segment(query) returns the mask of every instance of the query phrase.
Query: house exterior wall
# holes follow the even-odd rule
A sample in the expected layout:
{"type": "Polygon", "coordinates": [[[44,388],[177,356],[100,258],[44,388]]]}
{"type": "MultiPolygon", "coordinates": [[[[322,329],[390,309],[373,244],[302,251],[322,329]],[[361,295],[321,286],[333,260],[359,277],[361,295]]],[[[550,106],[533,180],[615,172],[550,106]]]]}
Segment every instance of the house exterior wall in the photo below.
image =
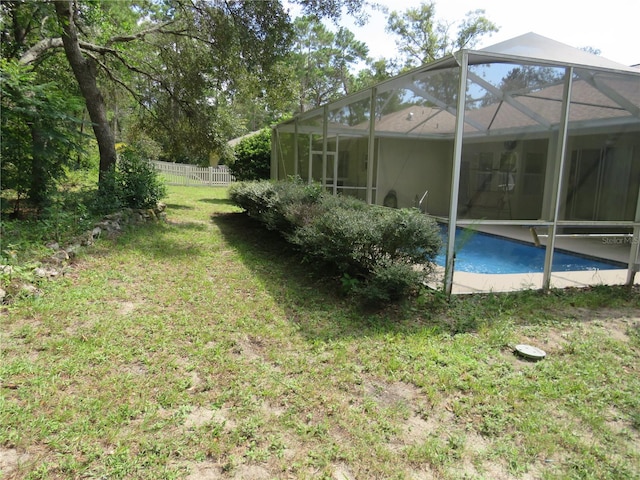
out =
{"type": "MultiPolygon", "coordinates": [[[[510,180],[500,168],[501,158],[505,151],[504,141],[465,143],[462,162],[459,203],[461,218],[499,218],[537,219],[541,217],[549,152],[549,141],[544,138],[518,142],[514,151],[516,160],[510,180]],[[513,190],[510,194],[511,216],[498,206],[498,201],[505,197],[501,186],[506,182],[512,182],[513,190]]],[[[387,193],[392,190],[396,193],[399,208],[413,207],[427,189],[429,193],[426,201],[428,213],[439,216],[448,216],[453,141],[388,138],[381,138],[379,155],[378,204],[382,204],[387,193]]]]}
{"type": "Polygon", "coordinates": [[[449,207],[449,199],[451,183],[452,159],[453,142],[415,139],[381,138],[379,142],[378,185],[377,204],[383,205],[385,197],[391,190],[396,192],[398,208],[409,208],[415,206],[426,190],[430,192],[425,200],[427,212],[434,215],[447,215],[449,207]]]}
{"type": "MultiPolygon", "coordinates": [[[[463,146],[459,201],[459,219],[521,220],[552,220],[551,210],[557,141],[553,133],[549,137],[518,140],[466,141],[463,146]],[[511,154],[512,168],[508,173],[503,163],[507,152],[511,154]]],[[[632,221],[635,217],[640,187],[640,132],[575,134],[568,137],[561,195],[560,220],[632,221]]],[[[389,192],[394,190],[398,208],[416,207],[419,199],[429,190],[422,209],[433,215],[448,217],[451,182],[453,141],[443,140],[386,137],[376,139],[374,170],[374,203],[381,205],[389,192]]],[[[328,140],[327,189],[365,199],[367,170],[371,165],[368,159],[368,137],[338,136],[336,153],[336,136],[328,140]],[[338,178],[334,181],[333,162],[338,159],[338,178]]],[[[319,136],[311,147],[308,135],[300,135],[298,141],[299,162],[296,170],[294,159],[293,134],[281,133],[278,151],[278,178],[285,179],[296,171],[304,180],[308,179],[310,150],[321,149],[319,136]]],[[[322,181],[322,154],[317,152],[312,159],[312,181],[322,181]]]]}
{"type": "Polygon", "coordinates": [[[367,157],[368,149],[368,137],[360,137],[340,136],[338,143],[338,151],[337,155],[338,163],[338,180],[336,186],[337,192],[341,192],[364,200],[366,197],[367,175],[367,170],[369,166],[367,157]]]}
{"type": "MultiPolygon", "coordinates": [[[[463,149],[459,201],[459,219],[524,220],[551,220],[554,214],[550,211],[557,142],[554,136],[547,138],[519,140],[511,151],[514,159],[513,169],[508,173],[501,162],[509,148],[504,140],[476,142],[465,142],[463,149]]],[[[636,132],[614,134],[594,134],[572,135],[568,139],[561,198],[560,220],[630,221],[634,219],[640,185],[640,134],[636,132]]],[[[387,192],[394,190],[400,207],[413,207],[428,189],[427,210],[431,215],[448,216],[451,168],[452,141],[384,138],[380,141],[380,171],[377,203],[382,205],[387,192]]]]}

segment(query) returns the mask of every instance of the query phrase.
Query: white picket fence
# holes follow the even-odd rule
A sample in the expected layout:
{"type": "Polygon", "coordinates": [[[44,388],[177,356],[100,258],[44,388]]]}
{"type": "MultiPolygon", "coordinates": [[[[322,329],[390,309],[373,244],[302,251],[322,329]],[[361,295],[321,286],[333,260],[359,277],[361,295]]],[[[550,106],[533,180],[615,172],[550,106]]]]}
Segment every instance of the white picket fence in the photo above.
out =
{"type": "Polygon", "coordinates": [[[235,181],[227,166],[209,167],[199,167],[194,165],[175,163],[157,161],[153,161],[153,163],[167,184],[171,185],[192,186],[226,186],[235,181]]]}

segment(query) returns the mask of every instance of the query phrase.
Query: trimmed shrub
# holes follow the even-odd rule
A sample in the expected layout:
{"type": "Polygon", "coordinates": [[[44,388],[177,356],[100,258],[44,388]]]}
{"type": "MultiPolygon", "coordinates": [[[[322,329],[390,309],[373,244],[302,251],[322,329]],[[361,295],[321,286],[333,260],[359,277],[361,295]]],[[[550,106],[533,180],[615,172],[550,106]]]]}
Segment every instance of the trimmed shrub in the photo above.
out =
{"type": "Polygon", "coordinates": [[[232,202],[246,210],[248,214],[262,222],[268,229],[278,231],[285,235],[290,234],[299,226],[303,225],[317,215],[316,211],[321,202],[322,197],[326,195],[318,184],[311,185],[303,184],[298,178],[288,182],[273,182],[269,181],[241,182],[232,184],[229,190],[229,195],[232,202]]]}
{"type": "Polygon", "coordinates": [[[355,198],[328,195],[319,185],[305,185],[299,181],[287,182],[255,182],[234,185],[231,189],[231,200],[263,223],[267,228],[281,232],[286,239],[300,250],[307,261],[331,266],[341,277],[344,289],[374,303],[379,303],[399,299],[420,286],[431,273],[433,261],[441,246],[439,231],[436,222],[415,209],[393,209],[369,205],[355,198]]]}
{"type": "Polygon", "coordinates": [[[229,196],[231,201],[246,211],[251,216],[266,224],[265,217],[270,209],[276,208],[277,204],[277,195],[274,184],[268,181],[259,181],[255,182],[240,182],[232,184],[229,188],[229,196]]]}
{"type": "Polygon", "coordinates": [[[412,291],[417,290],[421,283],[425,278],[424,271],[417,270],[410,265],[398,263],[384,263],[375,267],[370,276],[363,282],[356,283],[353,289],[353,292],[371,304],[379,304],[398,300],[412,291]]]}
{"type": "Polygon", "coordinates": [[[397,300],[422,284],[432,272],[431,265],[441,246],[439,230],[435,222],[415,209],[393,209],[368,205],[355,199],[349,199],[342,205],[343,198],[331,197],[322,205],[328,208],[312,222],[296,230],[290,241],[300,247],[306,257],[332,263],[342,275],[347,275],[358,282],[351,282],[353,292],[373,302],[397,300]]]}

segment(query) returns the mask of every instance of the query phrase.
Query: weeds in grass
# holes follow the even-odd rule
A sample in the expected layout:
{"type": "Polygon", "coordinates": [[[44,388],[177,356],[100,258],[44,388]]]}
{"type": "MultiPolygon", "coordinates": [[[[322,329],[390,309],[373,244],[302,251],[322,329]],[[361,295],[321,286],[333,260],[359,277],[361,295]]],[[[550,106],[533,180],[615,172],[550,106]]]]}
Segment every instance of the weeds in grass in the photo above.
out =
{"type": "Polygon", "coordinates": [[[637,478],[640,464],[640,405],[638,293],[615,288],[475,296],[446,300],[437,293],[424,292],[415,299],[372,312],[350,304],[316,274],[311,274],[275,235],[262,234],[227,202],[224,189],[169,188],[169,223],[130,230],[116,240],[99,242],[66,278],[42,284],[42,297],[19,299],[0,312],[0,457],[22,459],[1,464],[7,478],[184,478],[201,470],[222,478],[270,476],[276,478],[466,478],[637,478]],[[542,362],[528,362],[513,355],[512,346],[522,342],[537,345],[549,354],[542,362]]]}

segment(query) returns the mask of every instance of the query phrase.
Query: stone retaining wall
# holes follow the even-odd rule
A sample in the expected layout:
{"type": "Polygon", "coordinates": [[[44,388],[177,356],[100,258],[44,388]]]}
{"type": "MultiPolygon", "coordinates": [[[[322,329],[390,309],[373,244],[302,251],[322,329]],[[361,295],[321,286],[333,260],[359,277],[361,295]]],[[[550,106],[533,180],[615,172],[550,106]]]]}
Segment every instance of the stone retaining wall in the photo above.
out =
{"type": "Polygon", "coordinates": [[[126,226],[131,225],[166,221],[166,204],[160,203],[154,208],[146,209],[128,209],[106,216],[92,228],[72,240],[69,244],[61,246],[56,242],[51,242],[46,245],[52,252],[50,256],[45,258],[31,271],[32,275],[24,275],[24,268],[11,265],[0,265],[0,272],[10,278],[9,285],[5,288],[0,287],[0,303],[6,303],[16,296],[26,296],[37,297],[42,293],[37,286],[38,280],[55,278],[64,275],[70,271],[72,260],[82,248],[90,246],[101,237],[112,238],[121,233],[126,226]],[[24,281],[25,277],[33,277],[34,282],[24,281]]]}

